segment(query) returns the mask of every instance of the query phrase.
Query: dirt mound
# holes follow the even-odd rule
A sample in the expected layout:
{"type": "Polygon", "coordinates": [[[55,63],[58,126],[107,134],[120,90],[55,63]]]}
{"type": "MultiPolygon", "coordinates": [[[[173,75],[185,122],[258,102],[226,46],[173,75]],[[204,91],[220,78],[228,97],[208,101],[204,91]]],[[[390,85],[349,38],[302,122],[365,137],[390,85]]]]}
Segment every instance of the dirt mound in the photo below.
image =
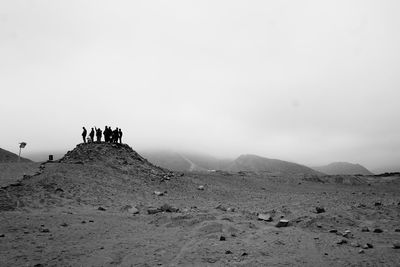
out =
{"type": "Polygon", "coordinates": [[[0,188],[0,211],[17,209],[25,207],[36,208],[56,206],[62,206],[67,204],[76,205],[117,205],[131,201],[137,201],[141,198],[146,198],[146,193],[140,192],[151,192],[150,187],[174,176],[171,172],[150,163],[126,144],[90,143],[92,144],[79,144],[74,150],[70,151],[59,161],[42,163],[38,172],[33,175],[25,175],[22,181],[0,188]]]}

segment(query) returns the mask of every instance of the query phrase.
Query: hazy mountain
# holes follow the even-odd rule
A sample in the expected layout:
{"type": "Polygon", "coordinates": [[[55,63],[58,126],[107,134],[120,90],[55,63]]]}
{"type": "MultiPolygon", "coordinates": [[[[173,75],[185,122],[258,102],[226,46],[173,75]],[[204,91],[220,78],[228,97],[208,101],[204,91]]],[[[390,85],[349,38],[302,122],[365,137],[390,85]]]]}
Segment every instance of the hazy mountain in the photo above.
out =
{"type": "Polygon", "coordinates": [[[291,174],[319,175],[320,173],[306,166],[290,162],[274,159],[265,158],[260,156],[254,155],[242,155],[232,162],[226,170],[234,172],[243,171],[248,171],[258,173],[264,173],[291,174]]]}
{"type": "Polygon", "coordinates": [[[233,160],[221,160],[207,155],[191,153],[181,153],[172,151],[160,150],[154,150],[150,151],[139,151],[145,157],[152,163],[161,167],[176,171],[201,171],[218,170],[226,168],[233,160]]]}
{"type": "Polygon", "coordinates": [[[355,164],[344,162],[335,162],[325,166],[315,167],[313,167],[313,169],[330,175],[354,175],[358,174],[367,175],[372,175],[374,174],[360,164],[355,164]]]}
{"type": "MultiPolygon", "coordinates": [[[[5,163],[18,162],[18,155],[6,150],[0,148],[0,163],[5,163]]],[[[20,162],[33,162],[29,159],[25,158],[21,157],[20,162]]]]}

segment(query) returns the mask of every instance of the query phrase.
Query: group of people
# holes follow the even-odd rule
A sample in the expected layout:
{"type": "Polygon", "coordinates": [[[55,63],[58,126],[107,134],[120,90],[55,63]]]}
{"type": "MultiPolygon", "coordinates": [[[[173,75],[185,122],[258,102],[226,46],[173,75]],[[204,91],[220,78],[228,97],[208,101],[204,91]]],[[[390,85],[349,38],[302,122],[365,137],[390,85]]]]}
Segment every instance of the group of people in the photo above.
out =
{"type": "Polygon", "coordinates": [[[88,137],[87,136],[87,131],[85,127],[81,127],[83,128],[82,136],[84,143],[86,143],[95,142],[94,138],[96,134],[96,142],[100,142],[102,141],[102,137],[104,134],[104,140],[105,142],[114,143],[122,143],[122,134],[123,136],[122,130],[117,127],[116,129],[112,130],[110,126],[105,126],[104,132],[100,129],[95,127],[90,129],[91,130],[88,137]]]}

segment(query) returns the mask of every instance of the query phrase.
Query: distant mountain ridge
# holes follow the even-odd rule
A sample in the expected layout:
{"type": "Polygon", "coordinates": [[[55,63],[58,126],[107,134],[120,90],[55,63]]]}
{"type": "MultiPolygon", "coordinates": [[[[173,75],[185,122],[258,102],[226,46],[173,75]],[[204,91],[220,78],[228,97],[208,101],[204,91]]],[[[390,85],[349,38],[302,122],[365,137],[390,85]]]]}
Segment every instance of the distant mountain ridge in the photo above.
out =
{"type": "Polygon", "coordinates": [[[240,155],[237,159],[227,160],[221,160],[210,156],[204,155],[179,153],[170,151],[146,151],[140,153],[144,156],[152,163],[161,167],[176,171],[185,171],[206,172],[214,170],[219,170],[233,172],[247,171],[257,173],[295,174],[316,175],[320,175],[321,173],[303,165],[276,159],[270,159],[255,155],[240,155]]]}
{"type": "MultiPolygon", "coordinates": [[[[5,150],[1,148],[0,149],[0,163],[7,163],[18,162],[18,155],[9,151],[5,150]]],[[[32,162],[32,161],[26,158],[21,157],[20,162],[32,162]]]]}
{"type": "Polygon", "coordinates": [[[284,175],[290,174],[320,175],[321,173],[303,165],[286,161],[275,159],[271,159],[255,155],[241,155],[228,166],[227,170],[232,172],[247,171],[258,173],[269,173],[286,174],[284,175]]]}
{"type": "Polygon", "coordinates": [[[319,171],[325,173],[329,175],[354,175],[358,174],[365,175],[373,175],[373,173],[363,166],[359,164],[354,164],[346,162],[335,162],[324,166],[314,167],[313,168],[314,170],[319,171]]]}

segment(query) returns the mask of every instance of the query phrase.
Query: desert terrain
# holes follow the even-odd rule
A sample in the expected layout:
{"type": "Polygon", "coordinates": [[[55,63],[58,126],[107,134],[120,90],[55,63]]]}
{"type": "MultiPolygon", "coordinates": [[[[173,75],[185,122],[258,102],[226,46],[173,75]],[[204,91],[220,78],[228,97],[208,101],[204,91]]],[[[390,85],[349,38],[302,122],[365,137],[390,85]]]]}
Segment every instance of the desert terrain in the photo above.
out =
{"type": "Polygon", "coordinates": [[[81,144],[58,161],[42,163],[32,167],[29,174],[11,176],[5,172],[1,172],[0,207],[0,266],[400,266],[400,179],[399,175],[375,176],[345,176],[291,175],[276,173],[231,172],[223,171],[191,173],[173,172],[153,165],[126,145],[114,144],[81,144]]]}

